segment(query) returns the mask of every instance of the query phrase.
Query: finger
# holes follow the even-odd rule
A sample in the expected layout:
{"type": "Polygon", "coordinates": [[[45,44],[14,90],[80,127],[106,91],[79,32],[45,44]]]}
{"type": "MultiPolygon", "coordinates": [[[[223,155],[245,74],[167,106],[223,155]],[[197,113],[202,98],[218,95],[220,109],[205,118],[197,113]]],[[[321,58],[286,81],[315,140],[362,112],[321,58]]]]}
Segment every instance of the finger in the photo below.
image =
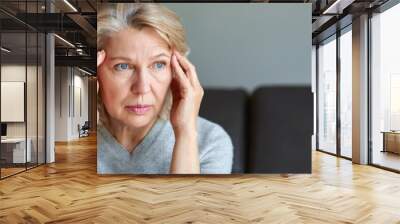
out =
{"type": "Polygon", "coordinates": [[[182,67],[183,68],[185,73],[190,72],[192,72],[192,69],[193,65],[184,57],[177,51],[175,49],[174,53],[176,56],[179,63],[182,67]]]}
{"type": "Polygon", "coordinates": [[[105,58],[105,51],[103,50],[99,51],[101,52],[97,52],[97,67],[102,64],[105,58]]]}
{"type": "Polygon", "coordinates": [[[191,84],[190,83],[190,82],[186,76],[184,72],[179,64],[177,60],[176,55],[173,55],[172,58],[172,66],[174,74],[174,78],[179,82],[182,88],[189,88],[191,84]]]}
{"type": "Polygon", "coordinates": [[[186,72],[188,78],[191,82],[193,86],[200,86],[200,83],[198,78],[197,73],[193,64],[185,57],[181,55],[180,54],[178,51],[175,51],[179,64],[183,67],[186,72]]]}
{"type": "Polygon", "coordinates": [[[179,89],[180,91],[180,85],[176,79],[173,79],[170,85],[170,87],[172,94],[173,98],[173,102],[177,102],[178,99],[180,99],[180,94],[181,96],[179,89]]]}

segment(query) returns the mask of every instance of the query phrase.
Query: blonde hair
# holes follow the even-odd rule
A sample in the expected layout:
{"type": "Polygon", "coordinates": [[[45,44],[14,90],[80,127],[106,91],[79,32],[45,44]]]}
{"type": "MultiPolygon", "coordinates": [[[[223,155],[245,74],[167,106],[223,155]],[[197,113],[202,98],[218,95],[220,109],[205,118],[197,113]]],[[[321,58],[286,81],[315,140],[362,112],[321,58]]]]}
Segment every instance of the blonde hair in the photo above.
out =
{"type": "MultiPolygon", "coordinates": [[[[167,43],[169,47],[174,49],[183,55],[187,56],[189,53],[189,49],[187,45],[185,31],[179,17],[172,11],[160,4],[154,3],[109,3],[100,5],[100,9],[97,16],[97,49],[98,51],[102,50],[107,39],[111,37],[113,33],[129,28],[134,28],[140,30],[143,28],[150,28],[157,32],[163,40],[167,43]]],[[[172,102],[172,95],[171,90],[168,90],[164,103],[159,115],[160,118],[167,120],[169,119],[172,102]]],[[[109,116],[104,107],[102,100],[100,90],[98,96],[98,102],[99,122],[106,123],[109,116]]]]}

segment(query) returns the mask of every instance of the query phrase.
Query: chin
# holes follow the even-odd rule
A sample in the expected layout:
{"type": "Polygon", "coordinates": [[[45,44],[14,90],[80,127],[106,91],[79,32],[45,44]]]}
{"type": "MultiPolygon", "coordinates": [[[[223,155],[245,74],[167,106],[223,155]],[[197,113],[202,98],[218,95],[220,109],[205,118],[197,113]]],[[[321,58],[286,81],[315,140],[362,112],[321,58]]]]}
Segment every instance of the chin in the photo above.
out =
{"type": "Polygon", "coordinates": [[[128,125],[134,128],[140,128],[144,127],[148,125],[152,122],[155,117],[154,116],[149,114],[150,115],[129,115],[128,122],[129,120],[128,125]]]}

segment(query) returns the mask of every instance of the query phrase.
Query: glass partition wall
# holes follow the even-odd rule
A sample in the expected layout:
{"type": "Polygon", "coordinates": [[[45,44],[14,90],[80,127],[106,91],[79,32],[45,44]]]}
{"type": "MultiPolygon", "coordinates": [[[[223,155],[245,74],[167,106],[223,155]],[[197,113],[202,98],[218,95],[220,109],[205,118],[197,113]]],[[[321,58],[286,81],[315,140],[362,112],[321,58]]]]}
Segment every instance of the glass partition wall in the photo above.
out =
{"type": "Polygon", "coordinates": [[[340,92],[339,90],[340,98],[340,105],[339,109],[340,113],[340,155],[347,158],[352,158],[352,38],[351,25],[350,25],[341,31],[340,42],[339,65],[340,63],[340,92]]]}
{"type": "Polygon", "coordinates": [[[400,43],[400,31],[399,27],[400,17],[400,3],[385,11],[373,15],[371,19],[371,58],[372,62],[371,67],[370,90],[370,139],[372,144],[370,146],[370,162],[374,165],[393,170],[400,171],[400,65],[399,61],[400,43]]]}
{"type": "MultiPolygon", "coordinates": [[[[369,149],[368,156],[368,164],[400,173],[400,65],[399,61],[400,53],[400,31],[399,27],[400,17],[400,4],[393,1],[389,1],[374,10],[369,19],[368,35],[369,43],[369,76],[368,97],[369,101],[368,120],[369,149]]],[[[352,159],[352,29],[351,24],[332,36],[317,45],[317,105],[317,150],[332,154],[349,159],[352,159]]]]}
{"type": "Polygon", "coordinates": [[[43,9],[41,7],[41,1],[13,1],[12,4],[8,1],[2,1],[0,4],[0,44],[1,48],[0,65],[1,96],[0,103],[1,138],[0,151],[0,177],[1,179],[37,166],[41,164],[45,163],[45,49],[45,34],[23,22],[20,18],[29,13],[36,13],[43,9]],[[17,10],[13,12],[6,11],[13,8],[17,10]]]}
{"type": "Polygon", "coordinates": [[[317,149],[324,152],[346,158],[351,160],[352,154],[352,78],[352,27],[349,25],[330,37],[318,44],[317,51],[317,95],[318,99],[317,114],[317,123],[318,127],[317,140],[317,149]]]}
{"type": "Polygon", "coordinates": [[[336,71],[336,36],[334,35],[323,42],[319,44],[318,51],[318,89],[318,131],[319,129],[318,138],[318,149],[324,151],[334,154],[336,154],[337,143],[336,140],[336,131],[337,133],[336,124],[336,80],[337,76],[336,71]]]}

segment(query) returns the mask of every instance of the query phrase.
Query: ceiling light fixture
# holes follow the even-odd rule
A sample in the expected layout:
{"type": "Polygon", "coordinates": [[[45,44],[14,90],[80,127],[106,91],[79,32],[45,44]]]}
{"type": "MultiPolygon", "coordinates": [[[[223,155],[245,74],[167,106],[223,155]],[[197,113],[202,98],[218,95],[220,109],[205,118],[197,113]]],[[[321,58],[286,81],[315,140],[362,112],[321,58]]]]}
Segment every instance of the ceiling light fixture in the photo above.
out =
{"type": "Polygon", "coordinates": [[[327,8],[322,14],[338,14],[342,14],[344,9],[346,8],[354,2],[356,1],[354,0],[337,0],[327,8]]]}
{"type": "Polygon", "coordinates": [[[69,2],[67,1],[69,0],[64,0],[64,1],[73,11],[78,12],[78,10],[69,2]]]}
{"type": "Polygon", "coordinates": [[[12,51],[4,47],[1,47],[0,49],[5,52],[8,53],[10,53],[12,51]]]}
{"type": "Polygon", "coordinates": [[[56,34],[53,35],[68,45],[74,48],[76,48],[75,45],[74,45],[65,39],[60,36],[56,34]]]}
{"type": "Polygon", "coordinates": [[[84,70],[78,67],[77,66],[78,70],[79,70],[84,73],[89,75],[89,76],[93,75],[87,71],[84,70]]]}

